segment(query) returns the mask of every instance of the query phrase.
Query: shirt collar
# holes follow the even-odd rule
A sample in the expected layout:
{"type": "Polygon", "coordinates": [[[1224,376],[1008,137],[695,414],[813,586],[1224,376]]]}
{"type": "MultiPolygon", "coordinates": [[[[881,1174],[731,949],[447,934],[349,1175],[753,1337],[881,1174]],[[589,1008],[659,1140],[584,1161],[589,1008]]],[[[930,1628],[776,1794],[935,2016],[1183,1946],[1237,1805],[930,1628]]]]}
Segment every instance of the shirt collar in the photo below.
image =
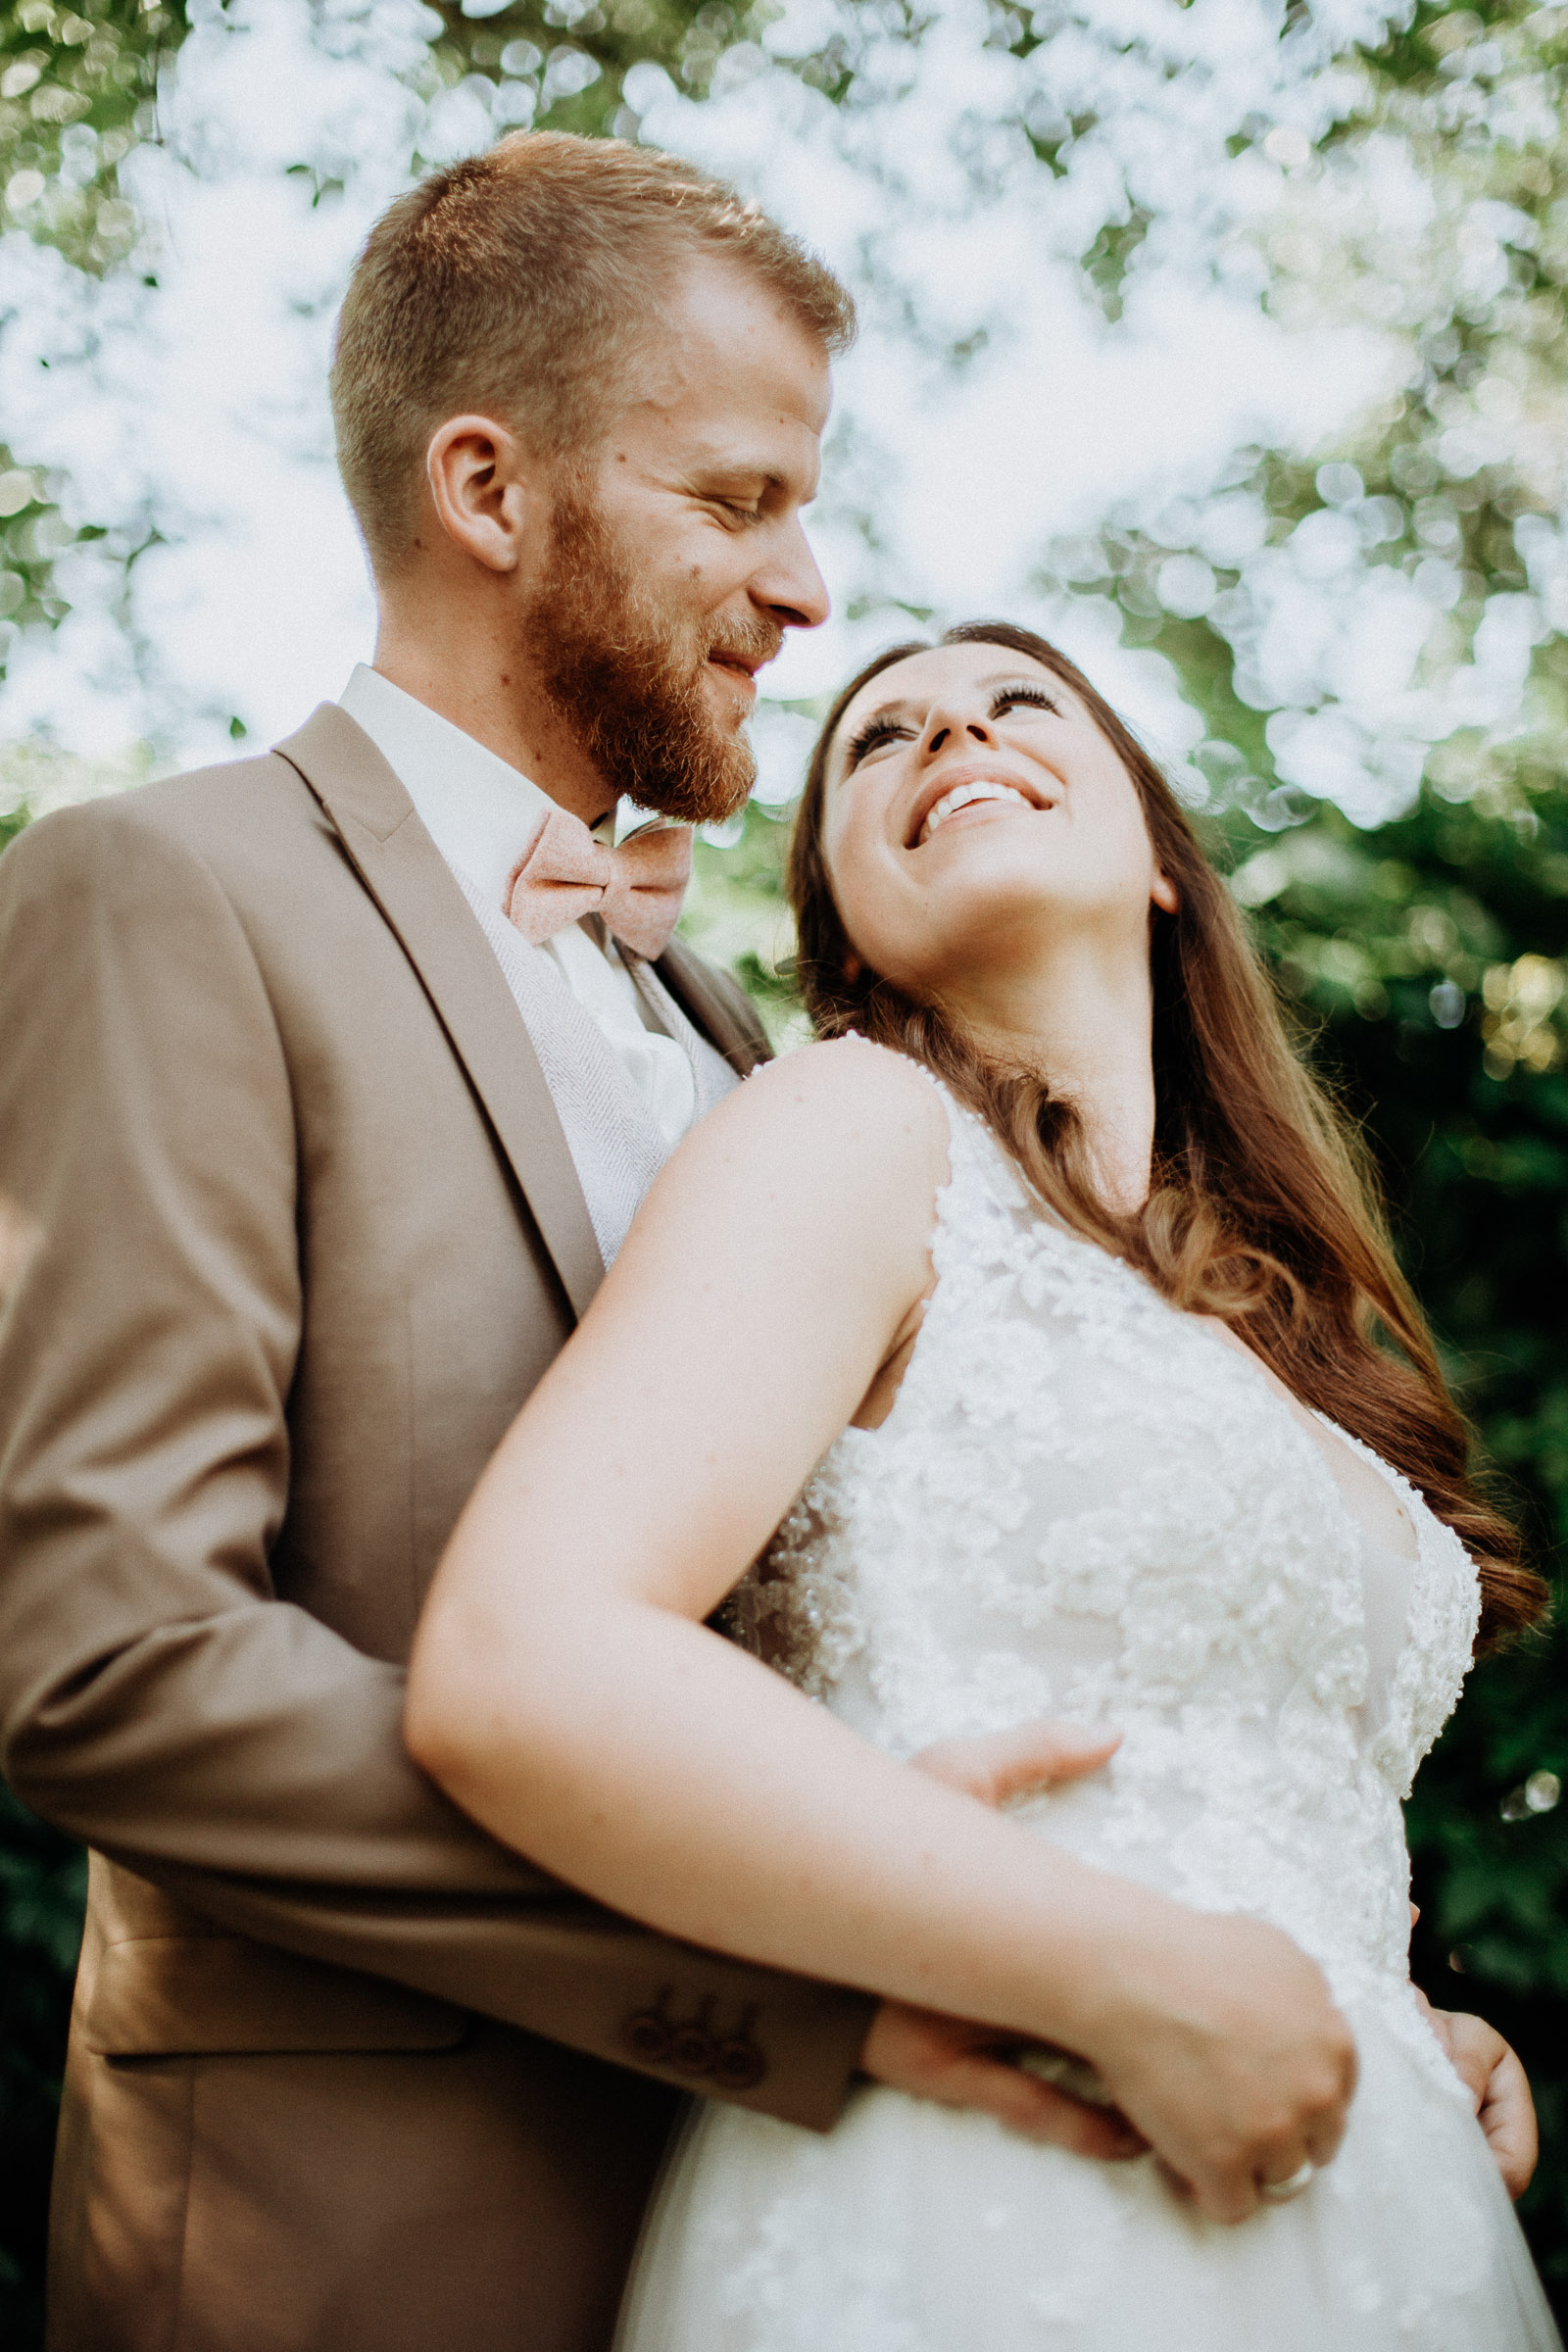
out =
{"type": "MultiPolygon", "coordinates": [[[[542,817],[556,805],[540,787],[468,734],[366,664],[356,664],[339,706],[370,737],[409,794],[419,818],[448,864],[463,872],[492,905],[504,906],[510,877],[542,817]]],[[[615,839],[615,817],[596,829],[596,838],[615,839]]]]}

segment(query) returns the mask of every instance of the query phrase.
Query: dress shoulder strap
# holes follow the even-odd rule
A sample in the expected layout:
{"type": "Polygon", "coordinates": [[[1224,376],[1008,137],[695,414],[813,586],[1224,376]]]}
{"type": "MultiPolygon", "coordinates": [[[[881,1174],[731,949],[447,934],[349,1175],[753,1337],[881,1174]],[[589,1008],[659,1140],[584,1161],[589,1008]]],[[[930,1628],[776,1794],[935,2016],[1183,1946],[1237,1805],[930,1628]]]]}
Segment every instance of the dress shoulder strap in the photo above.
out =
{"type": "Polygon", "coordinates": [[[960,1268],[993,1265],[1018,1249],[1020,1237],[1050,1223],[1008,1151],[985,1121],[925,1064],[909,1054],[902,1057],[939,1097],[946,1114],[949,1144],[949,1176],[936,1198],[931,1252],[940,1283],[949,1287],[960,1268]]]}

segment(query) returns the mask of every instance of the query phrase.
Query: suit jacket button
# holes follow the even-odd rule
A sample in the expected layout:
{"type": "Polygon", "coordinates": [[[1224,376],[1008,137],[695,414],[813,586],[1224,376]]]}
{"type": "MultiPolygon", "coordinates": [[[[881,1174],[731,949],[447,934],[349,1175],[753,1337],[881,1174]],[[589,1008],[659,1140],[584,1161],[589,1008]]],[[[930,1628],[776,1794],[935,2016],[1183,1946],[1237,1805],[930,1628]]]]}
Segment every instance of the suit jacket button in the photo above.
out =
{"type": "Polygon", "coordinates": [[[767,2064],[752,2037],[752,2030],[760,2011],[755,2005],[745,2009],[733,2034],[720,2041],[715,2052],[712,2071],[715,2083],[732,2091],[743,2091],[753,2087],[764,2078],[767,2064]]]}
{"type": "Polygon", "coordinates": [[[694,2024],[681,2029],[673,2035],[668,2052],[668,2064],[681,2074],[694,2078],[706,2075],[711,2070],[715,2053],[715,2046],[711,2035],[694,2024]]]}
{"type": "Polygon", "coordinates": [[[667,1988],[660,1997],[657,2006],[634,2013],[625,2020],[621,2033],[622,2044],[645,2063],[656,2064],[668,2060],[674,2031],[663,2009],[668,1996],[667,1988]]]}
{"type": "Polygon", "coordinates": [[[691,2078],[707,2075],[712,2068],[716,2047],[710,2026],[713,2003],[710,1997],[704,2001],[695,2017],[674,2032],[669,2046],[668,2063],[675,2070],[691,2078]]]}
{"type": "Polygon", "coordinates": [[[749,2090],[762,2080],[766,2072],[766,2063],[760,2049],[749,2039],[736,2038],[720,2043],[715,2054],[712,2069],[714,2082],[730,2091],[749,2090]]]}

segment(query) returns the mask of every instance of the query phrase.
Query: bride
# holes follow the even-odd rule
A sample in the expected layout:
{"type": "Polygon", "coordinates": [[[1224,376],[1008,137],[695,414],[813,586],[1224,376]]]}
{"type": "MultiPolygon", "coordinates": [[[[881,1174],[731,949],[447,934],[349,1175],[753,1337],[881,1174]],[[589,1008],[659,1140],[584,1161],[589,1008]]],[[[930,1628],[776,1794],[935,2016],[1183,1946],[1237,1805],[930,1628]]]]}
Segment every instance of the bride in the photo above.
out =
{"type": "Polygon", "coordinates": [[[1511,2352],[1559,2342],[1478,2123],[1410,1988],[1401,1796],[1456,1697],[1476,1642],[1531,1621],[1540,1603],[1510,1531],[1467,1481],[1464,1434],[1340,1121],[1297,1061],[1233,905],[1155,768],[1088,682],[1043,639],[989,622],[882,656],[840,695],[811,764],[790,868],[815,1043],[741,1087],[669,1162],[586,1320],[507,1439],[452,1539],[410,1674],[413,1752],[492,1832],[604,1901],[681,1936],[980,2022],[1116,2107],[1149,2151],[1113,2165],[868,2083],[826,2136],[718,2104],[700,2108],[663,2180],[621,2325],[625,2352],[1511,2352]],[[1101,1770],[1001,1813],[908,1764],[921,1750],[1047,1714],[1120,1736],[1101,1770]],[[730,1641],[704,1622],[728,1598],[730,1641]]]}

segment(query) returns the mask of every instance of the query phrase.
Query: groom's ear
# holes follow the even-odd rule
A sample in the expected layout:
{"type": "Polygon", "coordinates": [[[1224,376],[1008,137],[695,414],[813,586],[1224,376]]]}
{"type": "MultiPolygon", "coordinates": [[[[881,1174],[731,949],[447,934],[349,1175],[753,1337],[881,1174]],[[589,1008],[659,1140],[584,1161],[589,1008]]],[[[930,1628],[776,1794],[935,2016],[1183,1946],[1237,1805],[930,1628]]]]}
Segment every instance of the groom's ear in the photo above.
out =
{"type": "Polygon", "coordinates": [[[515,432],[493,418],[466,414],[450,418],[433,434],[426,453],[426,474],[436,516],[449,541],[482,567],[497,574],[511,573],[526,563],[537,544],[544,491],[543,468],[515,432]]]}

